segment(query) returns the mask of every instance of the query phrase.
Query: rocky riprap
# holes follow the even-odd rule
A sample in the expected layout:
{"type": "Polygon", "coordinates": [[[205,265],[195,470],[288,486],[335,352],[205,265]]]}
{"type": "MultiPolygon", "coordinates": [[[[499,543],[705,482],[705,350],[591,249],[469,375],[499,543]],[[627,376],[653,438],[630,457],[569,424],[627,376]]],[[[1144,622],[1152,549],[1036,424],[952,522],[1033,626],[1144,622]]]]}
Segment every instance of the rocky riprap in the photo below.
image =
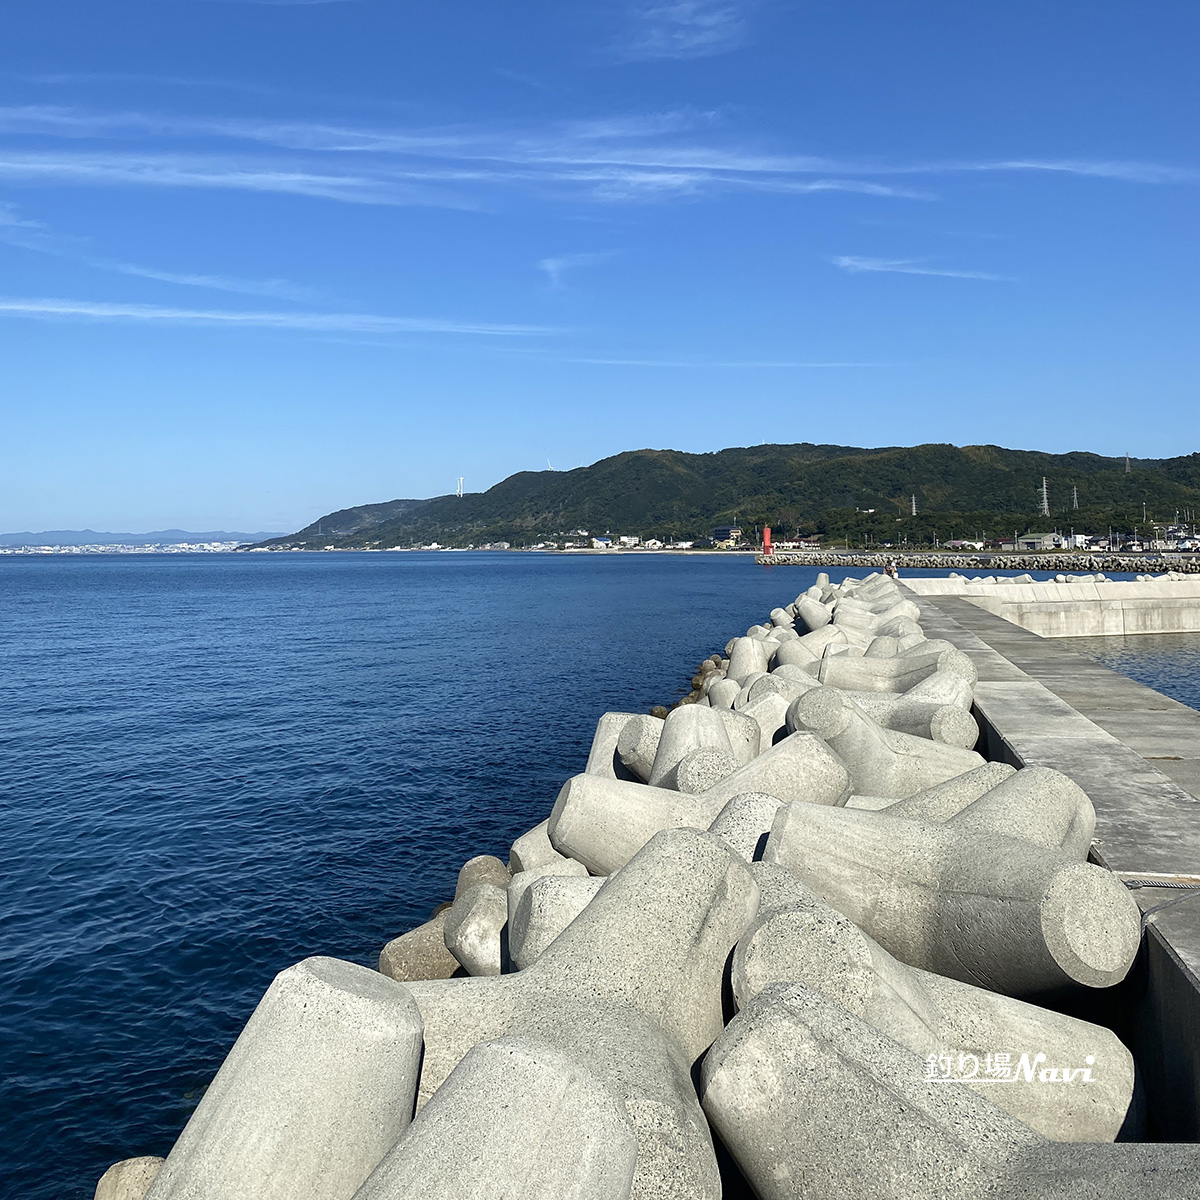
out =
{"type": "Polygon", "coordinates": [[[755,562],[764,565],[797,565],[813,567],[864,568],[882,571],[893,561],[900,569],[971,570],[981,571],[1018,570],[1095,572],[1099,571],[1200,574],[1200,555],[1182,555],[1165,557],[1146,555],[1048,553],[1042,554],[1005,554],[895,553],[818,551],[801,553],[783,552],[755,555],[755,562]]]}

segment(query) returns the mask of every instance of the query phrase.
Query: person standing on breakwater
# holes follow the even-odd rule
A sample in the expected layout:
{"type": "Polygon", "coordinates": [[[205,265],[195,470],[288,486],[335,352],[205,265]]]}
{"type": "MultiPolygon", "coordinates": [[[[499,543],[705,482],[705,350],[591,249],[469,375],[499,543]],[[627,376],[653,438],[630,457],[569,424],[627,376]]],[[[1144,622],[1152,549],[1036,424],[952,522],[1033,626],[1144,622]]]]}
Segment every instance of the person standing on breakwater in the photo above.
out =
{"type": "Polygon", "coordinates": [[[893,579],[898,579],[899,575],[898,570],[898,566],[896,560],[890,559],[885,568],[885,572],[887,576],[893,579]]]}

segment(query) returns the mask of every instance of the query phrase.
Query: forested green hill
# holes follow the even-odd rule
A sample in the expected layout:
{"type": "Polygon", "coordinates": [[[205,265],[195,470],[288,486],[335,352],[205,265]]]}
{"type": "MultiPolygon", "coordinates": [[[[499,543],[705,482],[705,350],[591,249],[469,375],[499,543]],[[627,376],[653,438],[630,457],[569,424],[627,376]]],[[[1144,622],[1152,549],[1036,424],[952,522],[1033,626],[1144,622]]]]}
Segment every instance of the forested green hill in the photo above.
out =
{"type": "Polygon", "coordinates": [[[703,537],[719,524],[772,525],[779,537],[800,532],[859,544],[907,537],[911,544],[977,535],[996,536],[1055,527],[1102,532],[1110,525],[1130,532],[1148,521],[1170,521],[1200,507],[1200,453],[1162,460],[1126,460],[1079,452],[1058,455],[988,446],[928,445],[869,449],[831,445],[793,444],[733,448],[706,454],[647,449],[626,452],[571,471],[520,472],[481,493],[366,505],[334,512],[291,536],[263,544],[275,547],[385,547],[437,543],[455,547],[504,540],[515,546],[563,538],[575,530],[666,539],[703,537]],[[1038,489],[1046,476],[1052,505],[1049,519],[1038,514],[1038,489]],[[1072,508],[1073,488],[1078,489],[1078,509],[1072,508]],[[914,494],[919,515],[910,516],[914,494]]]}

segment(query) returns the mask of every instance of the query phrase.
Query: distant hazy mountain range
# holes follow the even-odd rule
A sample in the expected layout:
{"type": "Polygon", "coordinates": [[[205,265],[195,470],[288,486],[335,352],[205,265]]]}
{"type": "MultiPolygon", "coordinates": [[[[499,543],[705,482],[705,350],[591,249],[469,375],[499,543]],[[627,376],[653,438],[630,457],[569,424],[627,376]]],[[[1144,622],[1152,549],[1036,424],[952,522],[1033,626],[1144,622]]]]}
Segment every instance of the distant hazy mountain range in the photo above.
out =
{"type": "Polygon", "coordinates": [[[200,532],[175,529],[158,530],[140,534],[115,532],[102,532],[86,529],[82,530],[57,530],[0,534],[0,546],[16,547],[35,546],[73,546],[106,545],[142,546],[158,544],[225,542],[251,543],[277,537],[275,532],[204,531],[200,532]]]}
{"type": "Polygon", "coordinates": [[[720,525],[773,525],[778,537],[796,532],[890,543],[903,538],[922,543],[981,534],[1011,536],[1027,529],[1092,531],[1147,529],[1151,522],[1194,522],[1200,505],[1200,453],[1155,460],[1103,456],[1082,452],[1056,454],[982,446],[927,445],[879,448],[792,444],[731,448],[707,455],[649,449],[626,452],[571,471],[518,472],[482,493],[370,504],[333,512],[296,533],[267,541],[270,548],[388,548],[430,543],[458,546],[504,540],[520,546],[580,530],[666,539],[701,537],[720,525]],[[1043,478],[1048,492],[1049,513],[1041,512],[1043,478]]]}

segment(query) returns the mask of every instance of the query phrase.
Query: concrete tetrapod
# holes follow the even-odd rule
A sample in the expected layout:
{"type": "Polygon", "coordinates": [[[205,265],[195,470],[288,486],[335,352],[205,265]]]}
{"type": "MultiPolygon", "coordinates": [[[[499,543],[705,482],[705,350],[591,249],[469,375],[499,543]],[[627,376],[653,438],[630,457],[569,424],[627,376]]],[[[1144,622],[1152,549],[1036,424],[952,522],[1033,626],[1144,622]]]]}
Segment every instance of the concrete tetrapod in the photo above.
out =
{"type": "Polygon", "coordinates": [[[456,900],[473,887],[481,883],[489,883],[502,888],[506,887],[512,878],[508,867],[499,859],[491,855],[481,855],[468,860],[460,870],[456,884],[454,899],[456,900]]]}
{"type": "Polygon", "coordinates": [[[310,958],[280,973],[267,990],[175,1144],[146,1196],[153,1200],[349,1200],[410,1121],[421,1056],[422,1024],[416,1004],[403,986],[365,967],[329,958],[310,958]]]}
{"type": "Polygon", "coordinates": [[[509,867],[513,874],[528,870],[551,863],[565,861],[564,857],[555,850],[549,838],[548,820],[542,822],[516,840],[510,850],[509,867]]]}
{"type": "Polygon", "coordinates": [[[461,965],[446,947],[444,932],[447,910],[443,910],[428,922],[388,942],[381,951],[378,968],[381,973],[398,982],[449,978],[457,974],[465,974],[461,965]]]}
{"type": "Polygon", "coordinates": [[[749,703],[737,715],[753,719],[759,728],[759,753],[769,749],[781,734],[786,735],[786,716],[789,703],[783,696],[773,692],[749,703]]]}
{"type": "Polygon", "coordinates": [[[778,628],[792,628],[795,618],[781,607],[775,607],[770,614],[770,618],[772,625],[778,628]]]}
{"type": "Polygon", "coordinates": [[[516,1035],[478,1044],[470,1050],[355,1196],[355,1200],[493,1200],[510,1197],[526,1200],[623,1200],[630,1195],[637,1159],[637,1138],[621,1101],[592,1070],[585,1054],[577,1057],[532,1037],[516,1035]]]}
{"type": "Polygon", "coordinates": [[[802,1197],[836,1197],[840,1200],[973,1200],[986,1196],[1014,1200],[1195,1200],[1200,1145],[1155,1143],[1052,1143],[960,1083],[927,1080],[926,1063],[899,1043],[877,1031],[816,990],[798,983],[771,985],[734,1019],[706,1058],[702,1074],[702,1099],[709,1119],[762,1200],[798,1200],[802,1197]]]}
{"type": "Polygon", "coordinates": [[[697,797],[702,802],[707,813],[705,828],[731,798],[745,792],[763,792],[785,801],[800,800],[819,805],[842,805],[852,791],[849,772],[838,756],[818,737],[805,733],[794,733],[778,741],[752,761],[697,797]]]}
{"type": "Polygon", "coordinates": [[[674,786],[674,772],[678,765],[690,751],[703,748],[721,751],[733,758],[733,752],[724,722],[718,713],[709,708],[690,704],[672,710],[664,721],[648,782],[653,786],[674,786]]]}
{"type": "Polygon", "coordinates": [[[688,752],[664,780],[663,784],[671,783],[680,792],[693,795],[700,794],[729,776],[738,769],[738,764],[731,752],[707,747],[701,747],[688,752]]]}
{"type": "Polygon", "coordinates": [[[631,720],[639,718],[639,714],[616,712],[606,712],[599,719],[585,768],[586,773],[602,775],[613,778],[631,778],[616,756],[619,738],[626,723],[631,720]]]}
{"type": "Polygon", "coordinates": [[[830,623],[832,618],[832,614],[828,607],[811,597],[804,595],[797,599],[795,605],[797,612],[797,620],[805,626],[808,632],[814,632],[830,623]]]}
{"type": "Polygon", "coordinates": [[[719,711],[732,747],[737,766],[744,765],[756,757],[769,742],[763,743],[760,723],[752,716],[746,714],[744,710],[735,712],[727,708],[719,711]]]}
{"type": "Polygon", "coordinates": [[[961,675],[972,687],[977,681],[977,671],[969,657],[958,650],[944,650],[934,655],[901,655],[894,658],[875,658],[836,656],[823,658],[819,670],[818,681],[847,691],[869,691],[906,692],[937,671],[949,671],[961,675]]]}
{"type": "Polygon", "coordinates": [[[790,803],[778,813],[764,852],[764,861],[787,867],[832,906],[854,922],[902,962],[1012,996],[1037,999],[1076,985],[1107,988],[1126,977],[1140,944],[1140,912],[1128,891],[1111,872],[1016,837],[896,818],[888,813],[790,803]]]}
{"type": "MultiPolygon", "coordinates": [[[[832,625],[828,625],[821,629],[802,636],[796,644],[811,652],[819,660],[827,648],[832,645],[850,645],[851,635],[845,630],[832,625]]],[[[781,647],[776,655],[777,665],[782,665],[791,658],[784,660],[780,656],[787,647],[781,647]]],[[[794,665],[805,666],[804,662],[796,661],[794,665]]]]}
{"type": "Polygon", "coordinates": [[[511,922],[526,890],[538,879],[553,876],[580,878],[588,877],[588,871],[583,864],[572,859],[567,859],[561,864],[548,864],[514,876],[507,889],[508,922],[511,922]]]}
{"type": "Polygon", "coordinates": [[[477,884],[458,897],[445,915],[444,938],[446,948],[470,975],[498,975],[502,972],[504,955],[503,934],[508,912],[507,889],[485,882],[477,884]]]}
{"type": "Polygon", "coordinates": [[[923,638],[901,652],[901,656],[911,661],[916,658],[926,659],[944,652],[959,650],[950,640],[934,638],[923,638]]]}
{"type": "Polygon", "coordinates": [[[709,832],[719,837],[745,862],[754,862],[761,859],[774,818],[784,802],[773,796],[759,792],[750,792],[737,795],[727,803],[708,828],[709,832]]]}
{"type": "Polygon", "coordinates": [[[866,648],[864,652],[864,657],[873,658],[894,658],[899,652],[899,640],[895,637],[877,634],[866,648]]]}
{"type": "MultiPolygon", "coordinates": [[[[953,705],[969,710],[973,703],[973,684],[970,679],[955,671],[938,669],[910,688],[903,694],[905,699],[914,702],[953,705]]],[[[855,697],[863,693],[850,693],[855,697]]]]}
{"type": "Polygon", "coordinates": [[[661,832],[606,885],[531,967],[497,979],[466,979],[412,984],[410,990],[425,1019],[425,1048],[419,1103],[424,1104],[474,1044],[512,1035],[534,1037],[581,1062],[620,1100],[638,1137],[638,1159],[630,1196],[650,1200],[719,1200],[720,1184],[711,1139],[691,1081],[691,1066],[722,1030],[721,984],[729,952],[756,910],[759,895],[749,869],[716,838],[704,832],[680,829],[661,832]]]}
{"type": "Polygon", "coordinates": [[[706,830],[719,806],[714,811],[705,794],[694,796],[668,789],[579,774],[569,779],[560,791],[548,821],[551,840],[561,853],[580,861],[592,874],[609,875],[629,861],[657,833],[666,829],[686,827],[706,830]]]}
{"type": "Polygon", "coordinates": [[[727,678],[722,678],[711,686],[706,696],[712,708],[717,709],[728,709],[741,691],[741,685],[738,681],[727,678]]]}
{"type": "Polygon", "coordinates": [[[973,1200],[978,1196],[1005,1195],[991,1190],[996,1164],[1043,1145],[1044,1139],[990,1102],[959,1086],[926,1082],[923,1060],[816,990],[800,984],[777,984],[764,991],[732,1021],[703,1062],[701,1093],[705,1113],[761,1200],[817,1200],[973,1200]]]}
{"type": "Polygon", "coordinates": [[[987,762],[982,765],[944,782],[916,793],[902,800],[893,800],[887,805],[888,814],[937,823],[943,823],[970,805],[1002,782],[1016,773],[1016,768],[1001,762],[987,762]]]}
{"type": "Polygon", "coordinates": [[[925,636],[918,622],[907,617],[900,616],[890,619],[879,626],[877,630],[877,636],[888,636],[903,639],[918,638],[923,640],[925,636]]]}
{"type": "Polygon", "coordinates": [[[788,728],[807,731],[822,738],[843,762],[852,776],[854,794],[902,799],[982,765],[985,759],[973,751],[881,728],[839,690],[830,686],[808,692],[792,703],[788,711],[788,728]]]}
{"type": "Polygon", "coordinates": [[[539,958],[544,951],[557,937],[588,905],[605,882],[604,877],[547,875],[534,880],[523,893],[509,920],[509,949],[511,964],[515,970],[524,970],[539,958]]]}
{"type": "Polygon", "coordinates": [[[801,667],[785,665],[759,678],[745,689],[746,703],[743,707],[773,692],[786,699],[789,703],[808,691],[820,686],[815,677],[801,667]]]}
{"type": "Polygon", "coordinates": [[[810,647],[803,638],[797,638],[780,644],[771,657],[770,666],[773,671],[782,665],[794,666],[803,669],[820,662],[820,651],[810,647]]]}
{"type": "Polygon", "coordinates": [[[100,1179],[95,1190],[93,1200],[143,1200],[164,1162],[163,1158],[152,1156],[142,1156],[121,1161],[108,1168],[100,1179]]]}
{"type": "Polygon", "coordinates": [[[726,677],[743,685],[749,675],[767,670],[769,656],[775,648],[775,643],[767,643],[760,639],[749,637],[732,639],[728,649],[729,665],[726,677]]]}
{"type": "Polygon", "coordinates": [[[1091,800],[1083,790],[1067,776],[1050,768],[1035,766],[1023,767],[948,820],[954,828],[996,832],[1024,839],[1047,848],[1058,850],[1081,861],[1087,858],[1096,827],[1096,814],[1091,800]]]}
{"type": "Polygon", "coordinates": [[[644,782],[649,781],[664,724],[664,720],[648,715],[639,715],[634,717],[623,726],[617,742],[617,753],[623,766],[644,782]]]}
{"type": "Polygon", "coordinates": [[[885,692],[846,692],[845,694],[855,706],[883,728],[916,736],[965,749],[973,748],[979,740],[979,726],[969,712],[961,706],[911,699],[910,695],[885,692]]]}
{"type": "Polygon", "coordinates": [[[769,673],[765,671],[753,672],[745,677],[743,684],[738,694],[733,701],[732,707],[737,711],[750,702],[750,691],[754,684],[760,680],[769,677],[769,673]]]}
{"type": "Polygon", "coordinates": [[[964,1063],[958,1074],[972,1076],[964,1084],[1053,1141],[1095,1142],[1115,1140],[1125,1121],[1135,1087],[1133,1056],[1108,1029],[901,963],[854,924],[812,894],[788,897],[782,907],[769,907],[769,872],[782,869],[758,863],[754,872],[763,894],[758,916],[739,941],[732,960],[732,990],[740,1009],[771,984],[797,982],[818,990],[921,1057],[964,1063]],[[1042,1071],[1073,1071],[1070,1081],[1050,1083],[1039,1078],[1042,1071]],[[997,1076],[996,1061],[1009,1065],[1004,1083],[997,1076]]]}

